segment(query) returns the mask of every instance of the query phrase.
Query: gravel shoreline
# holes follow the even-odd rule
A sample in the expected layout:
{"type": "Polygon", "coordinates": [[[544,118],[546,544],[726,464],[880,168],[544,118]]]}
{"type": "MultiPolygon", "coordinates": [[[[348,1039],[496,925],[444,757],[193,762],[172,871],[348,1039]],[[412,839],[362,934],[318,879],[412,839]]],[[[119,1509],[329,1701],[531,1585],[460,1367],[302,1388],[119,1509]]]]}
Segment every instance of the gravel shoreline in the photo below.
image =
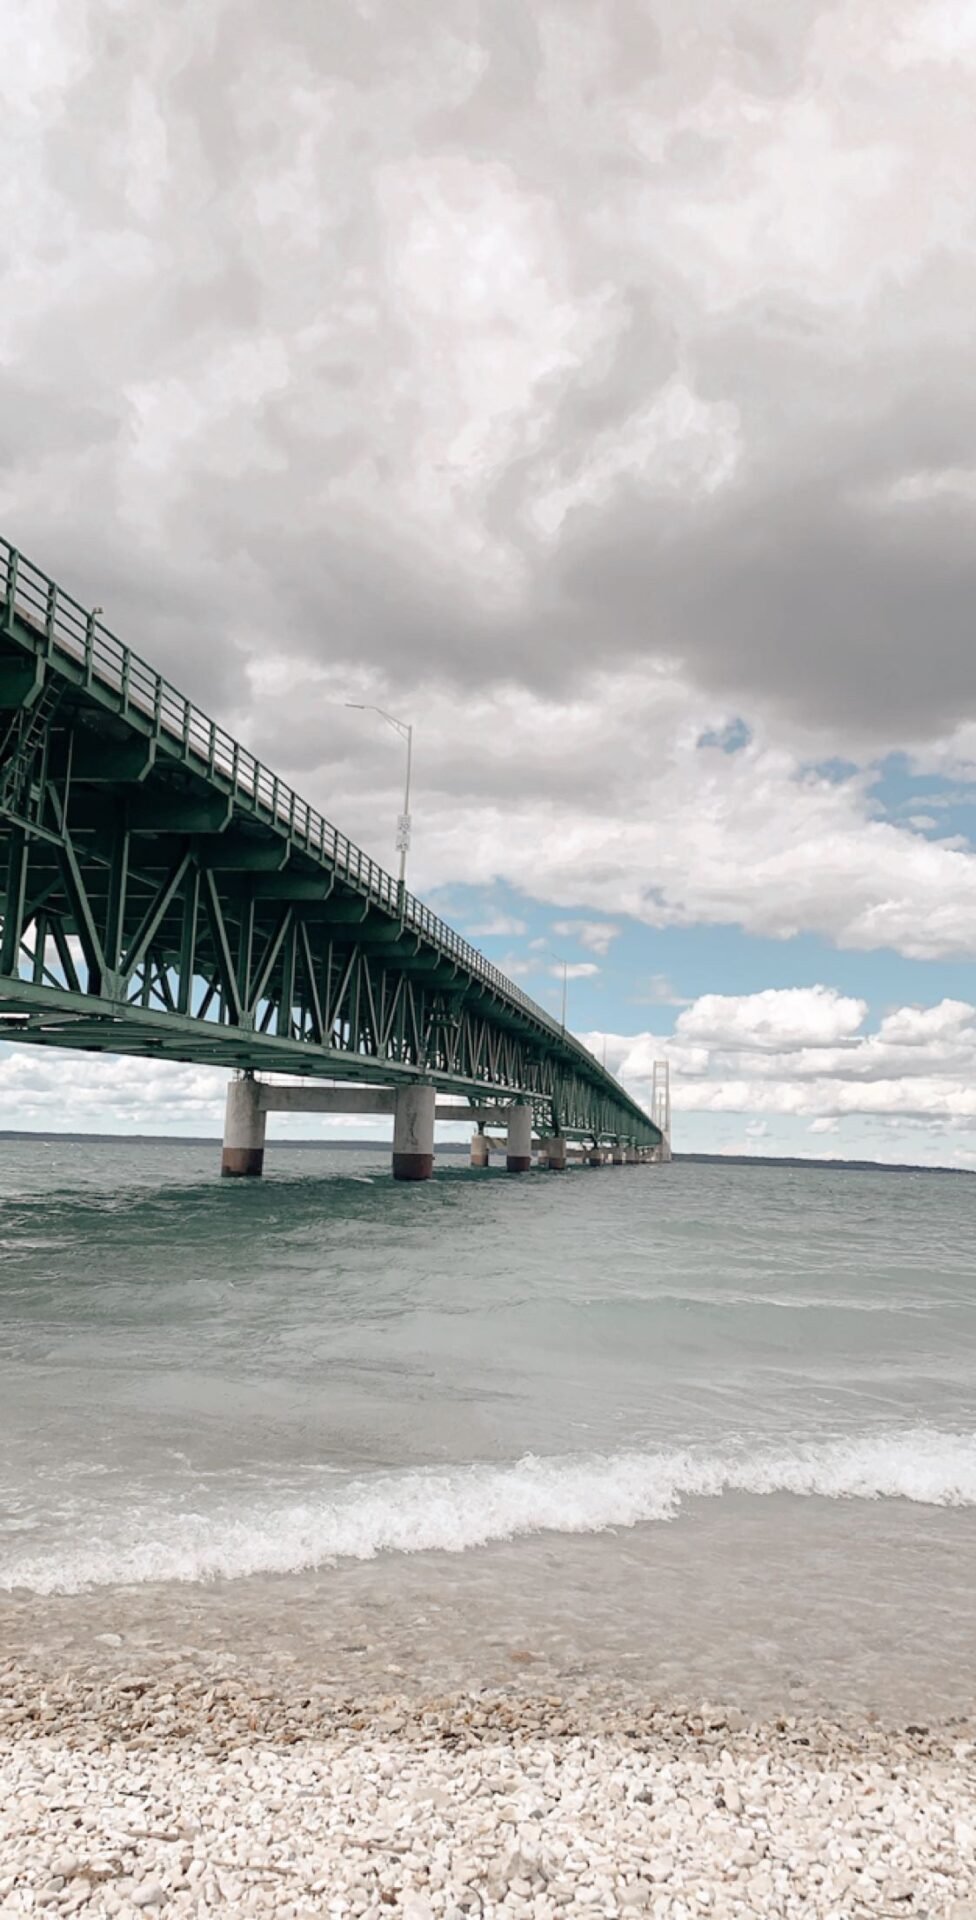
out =
{"type": "Polygon", "coordinates": [[[241,1674],[226,1663],[178,1658],[136,1671],[127,1666],[53,1671],[20,1662],[0,1666],[0,1913],[100,1916],[250,1914],[302,1920],[309,1916],[465,1920],[494,1914],[543,1920],[578,1914],[673,1920],[721,1916],[976,1920],[976,1729],[969,1721],[897,1728],[796,1715],[753,1721],[734,1709],[498,1690],[433,1697],[380,1695],[356,1701],[297,1673],[241,1674]]]}

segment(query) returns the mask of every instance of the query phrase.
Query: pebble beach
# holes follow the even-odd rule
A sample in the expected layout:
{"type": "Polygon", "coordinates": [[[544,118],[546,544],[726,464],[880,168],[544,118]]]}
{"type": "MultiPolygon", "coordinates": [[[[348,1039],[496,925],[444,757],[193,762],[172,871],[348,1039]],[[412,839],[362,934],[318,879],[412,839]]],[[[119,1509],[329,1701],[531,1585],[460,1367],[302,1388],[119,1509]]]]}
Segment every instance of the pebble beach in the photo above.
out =
{"type": "Polygon", "coordinates": [[[899,1915],[922,1920],[976,1920],[976,1729],[969,1720],[892,1728],[870,1718],[849,1724],[797,1713],[753,1720],[731,1706],[541,1694],[519,1686],[432,1696],[376,1693],[359,1702],[295,1670],[243,1671],[232,1656],[202,1660],[186,1653],[135,1671],[122,1660],[50,1669],[17,1660],[3,1667],[0,1733],[0,1914],[166,1915],[267,1914],[290,1920],[320,1915],[419,1920],[495,1914],[542,1920],[577,1914],[689,1920],[697,1916],[813,1916],[826,1920],[899,1915]]]}

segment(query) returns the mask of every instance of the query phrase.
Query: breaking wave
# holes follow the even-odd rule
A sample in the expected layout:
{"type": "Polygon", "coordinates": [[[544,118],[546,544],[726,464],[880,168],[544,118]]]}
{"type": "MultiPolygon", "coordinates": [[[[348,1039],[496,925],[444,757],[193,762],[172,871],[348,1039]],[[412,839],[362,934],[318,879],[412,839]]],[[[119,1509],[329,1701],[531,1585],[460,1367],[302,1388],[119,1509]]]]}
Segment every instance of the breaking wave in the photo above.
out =
{"type": "Polygon", "coordinates": [[[386,1553],[461,1552],[489,1544],[545,1532],[586,1534],[675,1519],[684,1501],[733,1493],[868,1500],[901,1499],[939,1507],[976,1506],[976,1437],[921,1429],[799,1446],[727,1453],[684,1451],[548,1458],[529,1456],[509,1465],[472,1465],[361,1477],[298,1494],[292,1489],[246,1501],[240,1496],[196,1507],[155,1495],[122,1506],[95,1510],[89,1505],[41,1546],[37,1530],[16,1528],[16,1553],[0,1553],[0,1589],[29,1589],[40,1594],[77,1592],[90,1587],[158,1581],[196,1581],[308,1570],[345,1559],[367,1560],[386,1553]]]}

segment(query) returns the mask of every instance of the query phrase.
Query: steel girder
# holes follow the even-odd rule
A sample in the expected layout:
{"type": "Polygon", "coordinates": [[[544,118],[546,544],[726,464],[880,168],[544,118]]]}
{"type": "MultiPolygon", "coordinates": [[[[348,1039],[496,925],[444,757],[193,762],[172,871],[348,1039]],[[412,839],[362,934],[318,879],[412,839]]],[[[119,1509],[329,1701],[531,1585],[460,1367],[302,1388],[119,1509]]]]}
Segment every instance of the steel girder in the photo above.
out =
{"type": "Polygon", "coordinates": [[[647,1115],[572,1035],[308,808],[10,549],[0,543],[0,1039],[385,1084],[422,1079],[466,1096],[529,1100],[541,1130],[655,1146],[661,1134],[647,1115]]]}

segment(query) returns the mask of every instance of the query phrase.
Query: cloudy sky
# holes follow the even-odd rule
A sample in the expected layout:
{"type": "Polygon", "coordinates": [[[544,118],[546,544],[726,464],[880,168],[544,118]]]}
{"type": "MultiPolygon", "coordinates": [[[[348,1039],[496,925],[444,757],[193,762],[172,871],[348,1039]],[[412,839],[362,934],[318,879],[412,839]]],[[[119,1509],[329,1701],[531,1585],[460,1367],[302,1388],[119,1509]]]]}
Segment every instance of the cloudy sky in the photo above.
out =
{"type": "MultiPolygon", "coordinates": [[[[344,701],[378,702],[416,724],[414,884],[541,1000],[558,1007],[566,962],[571,1023],[643,1095],[655,1054],[673,1061],[677,1145],[976,1164],[976,679],[972,635],[976,565],[976,202],[976,6],[965,0],[378,0],[144,4],[145,0],[6,0],[0,27],[0,527],[369,849],[390,862],[403,761],[395,734],[344,701]]],[[[0,1123],[215,1130],[223,1104],[220,1076],[20,1051],[0,1057],[0,1123]]]]}

